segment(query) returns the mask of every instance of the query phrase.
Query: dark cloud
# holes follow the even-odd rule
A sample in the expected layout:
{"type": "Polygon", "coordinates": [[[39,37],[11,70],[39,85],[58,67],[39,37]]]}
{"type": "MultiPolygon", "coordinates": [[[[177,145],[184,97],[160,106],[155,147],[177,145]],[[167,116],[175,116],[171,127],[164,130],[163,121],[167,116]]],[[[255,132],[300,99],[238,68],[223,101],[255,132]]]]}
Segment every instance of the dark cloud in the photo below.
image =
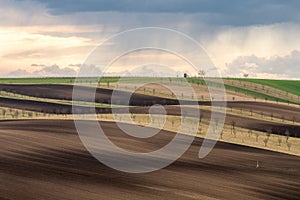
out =
{"type": "Polygon", "coordinates": [[[250,56],[245,56],[236,58],[233,62],[227,64],[228,70],[228,74],[232,76],[240,75],[244,73],[251,74],[249,75],[255,77],[259,74],[267,74],[286,77],[289,78],[300,78],[300,51],[294,50],[289,55],[283,56],[276,56],[269,58],[258,57],[254,55],[250,56]]]}
{"type": "Polygon", "coordinates": [[[294,0],[267,0],[263,1],[257,0],[246,1],[234,0],[230,1],[208,0],[143,0],[145,1],[137,0],[68,0],[63,1],[57,0],[37,0],[47,6],[52,14],[58,14],[90,12],[112,12],[135,13],[168,13],[201,14],[201,19],[209,23],[229,25],[238,25],[263,24],[299,21],[300,1],[294,0]]]}

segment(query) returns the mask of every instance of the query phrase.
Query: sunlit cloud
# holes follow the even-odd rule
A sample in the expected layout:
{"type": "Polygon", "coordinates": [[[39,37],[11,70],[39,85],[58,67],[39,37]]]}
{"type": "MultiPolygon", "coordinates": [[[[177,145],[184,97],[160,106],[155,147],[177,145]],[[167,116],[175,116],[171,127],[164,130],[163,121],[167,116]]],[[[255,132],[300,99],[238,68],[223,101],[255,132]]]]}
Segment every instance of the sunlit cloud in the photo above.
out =
{"type": "MultiPolygon", "coordinates": [[[[254,3],[240,2],[231,4],[220,2],[189,1],[185,3],[175,0],[171,7],[169,2],[154,1],[148,6],[128,0],[128,10],[111,3],[79,1],[73,8],[67,7],[64,2],[41,0],[27,0],[23,1],[15,0],[2,0],[0,4],[0,58],[0,77],[16,71],[20,74],[26,71],[31,75],[46,66],[58,65],[62,68],[69,68],[76,71],[79,65],[84,62],[94,48],[107,38],[119,32],[132,28],[147,26],[156,26],[174,29],[189,35],[201,44],[223,76],[239,76],[245,69],[240,65],[249,66],[253,73],[271,77],[292,78],[299,78],[299,74],[289,72],[287,67],[279,72],[274,65],[274,70],[262,71],[258,69],[266,67],[260,63],[255,63],[248,61],[239,65],[237,59],[253,56],[264,59],[289,56],[291,52],[300,50],[300,15],[298,3],[294,1],[283,4],[276,1],[254,3]],[[279,11],[283,9],[288,12],[283,16],[279,11]],[[253,9],[258,3],[262,9],[253,9]],[[160,5],[160,9],[154,9],[155,5],[160,5]],[[41,64],[45,66],[36,66],[41,64]]],[[[115,64],[113,73],[118,73],[133,66],[139,66],[131,62],[136,59],[143,61],[150,60],[160,63],[166,63],[171,66],[177,71],[185,71],[188,66],[168,55],[163,54],[155,55],[145,54],[132,54],[115,64]]],[[[110,55],[109,51],[101,55],[104,59],[110,55]]],[[[298,60],[294,60],[295,66],[299,66],[298,60]]],[[[176,41],[169,41],[177,45],[176,41]]]]}

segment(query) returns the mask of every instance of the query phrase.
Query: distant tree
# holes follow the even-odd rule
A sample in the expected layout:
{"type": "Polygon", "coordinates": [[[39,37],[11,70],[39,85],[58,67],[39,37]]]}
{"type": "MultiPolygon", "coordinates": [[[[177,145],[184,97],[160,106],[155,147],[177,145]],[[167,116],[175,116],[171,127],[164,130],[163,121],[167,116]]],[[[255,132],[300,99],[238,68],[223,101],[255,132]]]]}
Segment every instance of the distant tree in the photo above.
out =
{"type": "Polygon", "coordinates": [[[198,130],[200,135],[202,134],[202,129],[200,125],[198,130]]]}
{"type": "Polygon", "coordinates": [[[254,141],[258,142],[259,134],[260,133],[255,132],[255,133],[256,140],[254,141]]]}
{"type": "Polygon", "coordinates": [[[18,110],[16,110],[14,114],[14,118],[18,118],[19,114],[18,110]]]}
{"type": "Polygon", "coordinates": [[[274,118],[273,113],[270,114],[271,120],[273,120],[273,116],[274,118]]]}
{"type": "Polygon", "coordinates": [[[280,136],[278,136],[278,146],[281,146],[282,140],[280,136]]]}
{"type": "Polygon", "coordinates": [[[287,144],[288,150],[289,152],[290,150],[292,145],[289,141],[287,144]]]}
{"type": "Polygon", "coordinates": [[[202,121],[203,117],[204,117],[202,113],[200,115],[200,124],[202,121]]]}
{"type": "Polygon", "coordinates": [[[295,117],[294,115],[292,119],[293,123],[295,123],[295,117]]]}
{"type": "Polygon", "coordinates": [[[248,135],[249,139],[252,133],[252,130],[248,130],[248,135]]]}
{"type": "Polygon", "coordinates": [[[236,123],[237,122],[233,121],[231,122],[232,128],[233,129],[235,129],[236,123]]]}
{"type": "Polygon", "coordinates": [[[6,115],[6,109],[3,109],[2,112],[2,116],[5,117],[6,115]]]}
{"type": "Polygon", "coordinates": [[[286,128],[285,134],[286,138],[286,142],[288,142],[288,141],[290,134],[289,130],[287,129],[286,128]]]}
{"type": "Polygon", "coordinates": [[[199,70],[198,73],[199,76],[203,78],[205,77],[206,73],[204,70],[199,70]]]}
{"type": "Polygon", "coordinates": [[[236,130],[234,128],[233,131],[234,138],[236,138],[236,130]]]}
{"type": "Polygon", "coordinates": [[[32,112],[28,112],[28,117],[31,118],[32,118],[33,114],[32,112]]]}
{"type": "Polygon", "coordinates": [[[266,137],[263,141],[265,145],[265,147],[266,147],[269,140],[268,136],[267,139],[266,137]]]}
{"type": "Polygon", "coordinates": [[[270,129],[268,129],[266,135],[267,138],[269,139],[271,135],[272,130],[270,129]]]}

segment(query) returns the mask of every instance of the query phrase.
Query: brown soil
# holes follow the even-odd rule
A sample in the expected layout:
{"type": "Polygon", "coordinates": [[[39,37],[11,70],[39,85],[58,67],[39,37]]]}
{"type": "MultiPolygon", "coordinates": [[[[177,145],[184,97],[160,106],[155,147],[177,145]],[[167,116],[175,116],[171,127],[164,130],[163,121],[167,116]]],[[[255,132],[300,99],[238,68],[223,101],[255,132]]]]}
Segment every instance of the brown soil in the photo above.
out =
{"type": "MultiPolygon", "coordinates": [[[[55,99],[72,100],[73,94],[73,85],[46,84],[21,85],[13,84],[0,84],[0,90],[16,93],[28,96],[47,98],[55,99]]],[[[81,86],[76,87],[77,94],[74,100],[83,101],[95,101],[98,103],[102,103],[111,104],[111,98],[113,90],[101,88],[94,89],[96,88],[81,86]],[[96,96],[93,98],[91,97],[96,96]]],[[[170,104],[177,105],[179,101],[175,100],[162,98],[153,96],[134,93],[131,98],[129,104],[133,106],[144,106],[156,104],[164,104],[162,105],[170,104]]],[[[122,91],[115,90],[115,100],[117,104],[122,105],[128,105],[125,97],[130,96],[130,93],[122,91]]]]}
{"type": "MultiPolygon", "coordinates": [[[[265,132],[270,131],[275,134],[284,135],[287,129],[289,132],[291,137],[300,137],[300,127],[296,125],[288,125],[275,122],[270,122],[262,120],[227,114],[226,117],[225,124],[231,125],[234,123],[236,127],[240,127],[253,130],[261,131],[265,132]]],[[[52,103],[42,102],[27,100],[20,100],[5,98],[0,98],[0,106],[15,108],[48,113],[59,114],[68,114],[72,113],[72,106],[52,103]]],[[[244,105],[247,109],[251,107],[259,109],[260,108],[265,112],[269,111],[275,114],[273,116],[280,115],[284,115],[286,120],[287,119],[292,116],[295,116],[296,121],[300,121],[300,117],[296,107],[293,111],[289,110],[283,111],[284,107],[289,107],[284,105],[269,104],[261,102],[249,102],[248,104],[244,104],[239,102],[229,102],[228,105],[232,106],[236,105],[236,108],[240,108],[244,105]]],[[[168,115],[185,116],[193,117],[194,108],[185,108],[186,113],[181,113],[180,107],[169,106],[165,106],[168,115]]],[[[143,114],[147,114],[149,110],[149,107],[134,107],[130,108],[130,113],[143,114]]],[[[89,107],[76,107],[76,113],[90,113],[94,111],[89,107]]],[[[201,116],[205,119],[211,119],[211,112],[207,110],[200,110],[201,116]]],[[[97,108],[96,111],[98,113],[111,113],[111,108],[97,108]]],[[[123,113],[125,112],[124,108],[119,108],[115,110],[118,113],[123,113]]],[[[158,109],[156,113],[155,109],[153,114],[161,114],[158,109]]],[[[217,115],[216,114],[217,118],[221,118],[221,115],[217,115]]],[[[211,103],[207,103],[208,106],[211,103]]]]}
{"type": "MultiPolygon", "coordinates": [[[[40,84],[25,85],[11,84],[0,84],[0,90],[2,90],[16,93],[30,96],[47,98],[58,99],[72,100],[73,85],[40,84]]],[[[266,102],[242,101],[230,101],[226,103],[228,108],[240,109],[250,111],[251,109],[253,113],[263,114],[270,116],[271,114],[275,117],[279,118],[283,118],[290,121],[294,120],[300,122],[300,107],[298,108],[286,105],[266,102]]],[[[167,105],[178,105],[178,101],[166,98],[162,98],[148,95],[138,94],[133,94],[130,100],[130,105],[135,106],[148,106],[156,104],[167,105]]],[[[108,89],[98,88],[95,97],[96,102],[101,103],[111,103],[112,90],[108,89]]],[[[87,96],[93,92],[93,88],[80,86],[78,90],[81,94],[78,100],[95,101],[92,99],[87,99],[87,96]]],[[[123,105],[129,105],[124,102],[124,97],[129,93],[122,91],[118,91],[116,99],[117,103],[123,105]]],[[[204,102],[200,101],[198,105],[210,105],[210,102],[204,102]]],[[[189,101],[184,101],[185,104],[189,104],[189,101]]],[[[224,104],[221,101],[220,104],[224,104]]]]}
{"type": "MultiPolygon", "coordinates": [[[[35,121],[12,121],[0,122],[1,131],[0,138],[0,199],[134,199],[176,199],[180,200],[189,199],[298,199],[300,195],[299,187],[300,161],[299,157],[252,148],[218,142],[213,151],[204,159],[198,159],[198,153],[202,140],[197,138],[189,149],[178,161],[163,169],[155,172],[144,174],[128,174],[116,171],[105,166],[97,161],[85,150],[78,137],[72,121],[37,120],[35,121]],[[255,168],[258,160],[259,168],[255,168]]],[[[174,133],[162,131],[156,136],[149,139],[137,140],[121,132],[114,123],[101,122],[102,127],[109,138],[116,144],[122,147],[143,152],[160,148],[172,139],[174,133]]],[[[108,156],[115,154],[108,149],[108,156]]]]}

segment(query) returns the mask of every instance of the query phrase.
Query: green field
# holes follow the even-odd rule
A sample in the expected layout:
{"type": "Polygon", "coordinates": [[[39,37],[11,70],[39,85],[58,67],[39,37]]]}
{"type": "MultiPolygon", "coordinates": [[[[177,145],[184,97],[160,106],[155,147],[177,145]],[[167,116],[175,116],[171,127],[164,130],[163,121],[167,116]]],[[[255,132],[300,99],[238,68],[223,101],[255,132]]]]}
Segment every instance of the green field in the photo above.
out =
{"type": "Polygon", "coordinates": [[[250,82],[264,85],[272,87],[280,90],[285,91],[292,94],[299,95],[300,95],[300,80],[279,80],[261,79],[247,79],[244,78],[240,79],[231,79],[233,80],[237,80],[250,82]]]}
{"type": "MultiPolygon", "coordinates": [[[[75,80],[79,83],[96,83],[100,81],[97,77],[88,77],[76,78],[72,77],[56,78],[0,78],[0,84],[74,84],[75,80]]],[[[296,95],[300,95],[300,80],[275,80],[263,79],[233,78],[228,78],[228,80],[238,80],[242,82],[250,82],[258,84],[264,85],[278,89],[296,95]]],[[[121,82],[139,83],[146,82],[157,82],[157,83],[166,81],[170,82],[179,82],[185,80],[182,78],[165,78],[143,77],[126,77],[122,78],[118,77],[104,77],[100,79],[101,83],[105,83],[109,82],[111,83],[120,81],[121,82]]],[[[274,101],[284,102],[288,102],[287,100],[270,96],[271,95],[253,91],[248,89],[229,85],[225,85],[226,89],[251,96],[256,98],[274,101]]],[[[191,83],[201,85],[205,85],[205,81],[201,78],[187,78],[187,81],[191,83]]],[[[213,80],[211,83],[208,78],[207,84],[213,84],[213,80]]]]}
{"type": "MultiPolygon", "coordinates": [[[[72,77],[68,77],[66,78],[0,78],[0,84],[72,84],[75,82],[76,78],[72,77]]],[[[77,78],[78,83],[79,82],[86,83],[94,82],[92,83],[98,82],[98,78],[94,77],[84,77],[80,78],[77,78]]],[[[101,82],[116,82],[120,79],[117,77],[103,77],[105,78],[101,78],[101,82]]]]}

